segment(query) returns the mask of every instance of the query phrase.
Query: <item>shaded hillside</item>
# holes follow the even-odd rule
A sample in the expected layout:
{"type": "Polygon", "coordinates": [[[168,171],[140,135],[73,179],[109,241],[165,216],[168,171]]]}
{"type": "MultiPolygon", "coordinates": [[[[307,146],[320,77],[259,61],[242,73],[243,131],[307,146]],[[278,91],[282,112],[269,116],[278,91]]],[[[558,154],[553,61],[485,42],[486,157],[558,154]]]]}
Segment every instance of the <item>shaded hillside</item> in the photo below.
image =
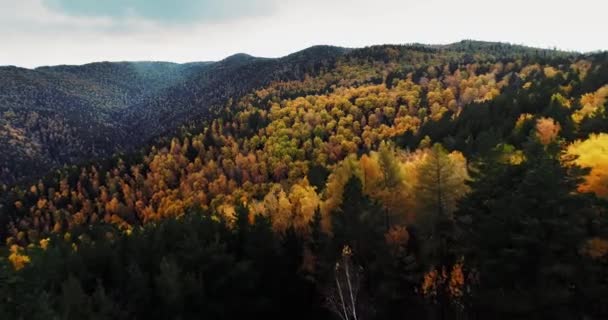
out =
{"type": "Polygon", "coordinates": [[[277,81],[299,80],[324,74],[324,86],[288,93],[292,96],[330,91],[333,86],[356,85],[364,83],[386,83],[389,87],[394,79],[402,78],[422,65],[447,63],[452,70],[460,64],[478,61],[512,61],[516,59],[566,59],[577,54],[548,50],[543,50],[498,43],[464,41],[446,46],[411,45],[395,46],[376,46],[354,50],[327,46],[317,46],[277,59],[258,58],[242,54],[235,55],[218,62],[179,64],[160,62],[144,62],[94,63],[81,66],[65,66],[43,67],[32,70],[10,67],[0,67],[0,148],[7,151],[0,155],[0,183],[9,184],[41,175],[55,168],[93,158],[108,157],[117,152],[133,150],[145,145],[153,139],[177,133],[180,128],[199,128],[209,119],[220,116],[221,109],[235,102],[243,95],[277,81]]]}
{"type": "Polygon", "coordinates": [[[313,76],[323,71],[330,70],[334,65],[336,59],[348,50],[340,48],[325,46],[317,46],[290,55],[282,58],[274,59],[253,57],[245,54],[236,54],[213,64],[201,72],[192,76],[188,81],[179,86],[171,88],[162,94],[152,97],[146,101],[119,112],[117,118],[125,119],[124,123],[131,130],[142,133],[136,137],[141,144],[151,137],[170,131],[184,124],[200,123],[210,118],[206,115],[216,116],[218,111],[225,106],[230,100],[235,101],[245,94],[269,84],[274,81],[283,81],[303,79],[307,75],[313,76]]]}
{"type": "Polygon", "coordinates": [[[0,155],[0,183],[11,183],[21,178],[43,174],[52,168],[94,157],[106,157],[128,145],[124,123],[113,116],[112,112],[142,101],[147,97],[157,93],[168,87],[177,85],[191,75],[205,68],[206,63],[182,65],[167,63],[109,63],[105,62],[78,66],[43,67],[32,70],[10,67],[0,67],[0,148],[7,151],[0,155]]]}
{"type": "Polygon", "coordinates": [[[316,48],[281,59],[267,59],[236,55],[216,63],[200,63],[178,64],[159,62],[144,62],[96,63],[80,66],[43,67],[32,70],[10,67],[0,67],[0,147],[8,151],[0,155],[0,183],[11,184],[23,178],[30,178],[46,173],[50,169],[92,158],[107,157],[118,151],[128,150],[140,146],[152,137],[176,128],[187,121],[204,118],[210,108],[224,105],[231,97],[236,98],[271,81],[297,79],[308,73],[315,73],[343,50],[335,48],[316,48]]]}

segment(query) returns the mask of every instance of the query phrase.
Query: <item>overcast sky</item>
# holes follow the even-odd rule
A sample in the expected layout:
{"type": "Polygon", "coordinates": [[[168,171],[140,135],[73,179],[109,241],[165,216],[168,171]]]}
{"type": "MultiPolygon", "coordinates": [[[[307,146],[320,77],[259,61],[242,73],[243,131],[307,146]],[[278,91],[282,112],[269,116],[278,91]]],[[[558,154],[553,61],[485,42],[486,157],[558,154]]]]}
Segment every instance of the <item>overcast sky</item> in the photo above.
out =
{"type": "Polygon", "coordinates": [[[398,44],[415,42],[434,44],[443,44],[468,39],[508,42],[546,48],[552,47],[580,51],[608,50],[608,0],[369,0],[79,0],[0,0],[0,65],[15,65],[25,67],[62,64],[79,64],[96,61],[155,60],[180,62],[218,60],[240,51],[257,56],[273,57],[282,56],[319,43],[350,47],[389,43],[398,44]]]}

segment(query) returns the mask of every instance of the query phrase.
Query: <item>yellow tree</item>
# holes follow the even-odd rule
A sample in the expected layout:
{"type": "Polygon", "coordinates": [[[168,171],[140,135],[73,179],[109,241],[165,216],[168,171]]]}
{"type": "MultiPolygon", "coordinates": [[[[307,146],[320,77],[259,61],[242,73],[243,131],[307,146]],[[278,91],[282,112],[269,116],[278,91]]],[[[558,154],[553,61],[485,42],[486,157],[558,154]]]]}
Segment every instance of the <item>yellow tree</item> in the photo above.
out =
{"type": "Polygon", "coordinates": [[[587,140],[575,142],[568,147],[567,153],[577,157],[573,162],[582,167],[590,168],[589,174],[585,177],[585,181],[578,188],[580,192],[594,192],[598,197],[608,198],[608,134],[604,133],[592,134],[587,140]]]}
{"type": "Polygon", "coordinates": [[[307,231],[309,223],[312,219],[320,201],[314,187],[310,186],[307,179],[305,178],[301,181],[293,185],[290,192],[289,197],[293,212],[292,223],[295,229],[301,231],[307,231]]]}
{"type": "Polygon", "coordinates": [[[405,211],[408,205],[407,201],[408,196],[404,179],[405,175],[400,162],[397,158],[395,148],[383,141],[377,153],[377,159],[383,175],[382,186],[379,196],[383,203],[386,210],[386,220],[387,228],[391,226],[394,221],[395,215],[400,221],[405,215],[405,211]]]}
{"type": "Polygon", "coordinates": [[[431,263],[440,263],[447,254],[447,244],[453,221],[452,215],[456,208],[457,202],[468,190],[466,183],[467,177],[466,161],[463,155],[458,152],[448,153],[440,144],[436,144],[426,152],[421,164],[417,165],[417,184],[415,188],[416,204],[418,210],[416,219],[424,240],[423,253],[431,263]]]}
{"type": "Polygon", "coordinates": [[[580,99],[581,108],[575,111],[572,115],[573,120],[577,123],[580,123],[584,118],[593,116],[595,112],[602,109],[605,103],[608,98],[608,85],[606,85],[597,90],[596,92],[584,94],[580,99]]]}
{"type": "Polygon", "coordinates": [[[458,152],[454,152],[450,154],[439,144],[436,144],[427,151],[425,157],[422,158],[422,163],[417,166],[417,185],[415,189],[416,200],[419,210],[429,214],[450,217],[456,207],[457,200],[467,192],[467,187],[465,183],[468,177],[466,166],[466,160],[462,154],[458,152]]]}

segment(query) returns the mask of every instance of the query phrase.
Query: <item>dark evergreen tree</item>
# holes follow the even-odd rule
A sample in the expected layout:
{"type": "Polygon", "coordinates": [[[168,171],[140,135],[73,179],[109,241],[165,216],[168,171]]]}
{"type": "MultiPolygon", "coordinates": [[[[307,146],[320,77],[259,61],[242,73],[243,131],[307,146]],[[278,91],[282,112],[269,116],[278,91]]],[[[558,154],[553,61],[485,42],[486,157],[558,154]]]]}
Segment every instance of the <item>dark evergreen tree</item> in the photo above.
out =
{"type": "Polygon", "coordinates": [[[509,318],[525,316],[538,318],[569,319],[582,315],[577,308],[576,300],[582,264],[579,250],[584,238],[584,226],[588,213],[589,203],[575,191],[581,175],[578,169],[562,164],[558,146],[554,143],[546,147],[535,141],[530,141],[525,148],[525,161],[519,164],[508,163],[499,155],[487,158],[480,164],[472,186],[473,191],[461,204],[457,215],[464,234],[464,246],[469,267],[479,275],[479,281],[475,295],[475,304],[480,317],[509,318]]]}

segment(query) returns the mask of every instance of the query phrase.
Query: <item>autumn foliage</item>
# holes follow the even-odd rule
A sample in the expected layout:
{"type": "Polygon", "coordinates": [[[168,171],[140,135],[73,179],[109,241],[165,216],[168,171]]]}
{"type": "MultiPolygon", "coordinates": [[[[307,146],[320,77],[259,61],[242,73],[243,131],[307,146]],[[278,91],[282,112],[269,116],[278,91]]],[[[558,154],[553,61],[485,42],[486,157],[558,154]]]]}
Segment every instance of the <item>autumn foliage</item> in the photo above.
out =
{"type": "MultiPolygon", "coordinates": [[[[299,317],[328,319],[328,309],[344,319],[395,319],[401,317],[444,319],[538,318],[604,318],[608,313],[600,302],[606,289],[608,169],[608,135],[605,131],[607,88],[606,58],[465,41],[454,46],[380,46],[351,51],[331,60],[320,59],[293,78],[275,72],[271,82],[215,101],[212,116],[181,124],[141,150],[59,169],[49,175],[10,186],[0,185],[0,236],[5,244],[0,261],[0,316],[30,312],[50,317],[71,313],[71,318],[197,318],[203,309],[215,319],[261,315],[271,318],[299,317]],[[36,300],[41,308],[27,309],[36,300]]],[[[4,113],[0,137],[22,149],[33,147],[22,140],[24,126],[15,114],[4,113]]],[[[182,88],[192,99],[202,99],[195,89],[182,88]]],[[[188,114],[176,106],[175,120],[188,114]]],[[[70,148],[80,144],[66,134],[70,148]]],[[[0,171],[12,179],[19,175],[0,171]]]]}

